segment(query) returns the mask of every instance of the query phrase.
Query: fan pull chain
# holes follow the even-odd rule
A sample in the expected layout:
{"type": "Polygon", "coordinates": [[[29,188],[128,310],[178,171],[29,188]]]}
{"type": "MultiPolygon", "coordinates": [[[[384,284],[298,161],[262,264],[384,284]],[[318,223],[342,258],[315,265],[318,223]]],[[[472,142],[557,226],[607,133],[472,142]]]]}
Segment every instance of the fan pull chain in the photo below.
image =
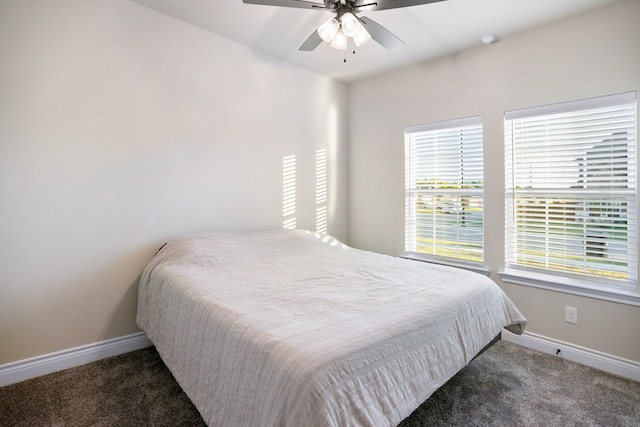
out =
{"type": "MultiPolygon", "coordinates": [[[[345,63],[347,62],[346,53],[348,49],[348,44],[349,40],[347,40],[347,47],[343,52],[343,62],[345,63]]],[[[352,52],[353,55],[357,54],[356,53],[356,49],[354,48],[352,52]]]]}
{"type": "Polygon", "coordinates": [[[347,44],[345,50],[343,52],[343,62],[346,63],[347,61],[346,57],[346,53],[349,48],[349,46],[348,48],[349,40],[347,37],[347,44]]]}
{"type": "MultiPolygon", "coordinates": [[[[346,48],[344,51],[343,62],[345,63],[347,62],[346,55],[346,50],[347,52],[346,48]]],[[[354,49],[352,52],[353,56],[354,55],[356,54],[356,50],[354,49]]]]}

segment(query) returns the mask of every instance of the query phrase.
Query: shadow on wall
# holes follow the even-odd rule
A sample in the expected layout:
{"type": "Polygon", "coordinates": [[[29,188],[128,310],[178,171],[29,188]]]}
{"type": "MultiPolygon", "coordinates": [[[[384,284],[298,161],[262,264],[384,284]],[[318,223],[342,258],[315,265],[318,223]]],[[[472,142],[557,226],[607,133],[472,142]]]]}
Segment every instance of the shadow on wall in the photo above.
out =
{"type": "Polygon", "coordinates": [[[138,289],[140,280],[143,270],[157,252],[162,244],[147,247],[130,254],[130,256],[122,259],[122,264],[113,267],[114,276],[111,282],[115,287],[119,288],[119,294],[105,322],[104,327],[98,340],[101,341],[128,335],[141,331],[136,324],[138,289]]]}

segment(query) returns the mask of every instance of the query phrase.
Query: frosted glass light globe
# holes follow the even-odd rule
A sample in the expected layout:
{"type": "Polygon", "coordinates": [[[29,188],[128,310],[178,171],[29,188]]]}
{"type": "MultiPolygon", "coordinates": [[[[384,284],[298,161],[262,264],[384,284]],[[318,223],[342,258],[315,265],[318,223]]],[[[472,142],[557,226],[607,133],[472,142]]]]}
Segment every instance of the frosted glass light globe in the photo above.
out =
{"type": "Polygon", "coordinates": [[[339,50],[346,50],[347,46],[347,37],[342,30],[339,30],[336,34],[332,42],[331,43],[331,47],[332,47],[339,50]]]}
{"type": "Polygon", "coordinates": [[[361,25],[357,18],[356,18],[352,13],[348,12],[341,16],[341,28],[344,33],[347,37],[353,37],[358,32],[361,27],[361,25]]]}
{"type": "Polygon", "coordinates": [[[360,24],[360,28],[358,32],[353,36],[354,41],[357,47],[359,47],[366,43],[367,41],[371,39],[371,35],[369,33],[362,24],[360,24]]]}
{"type": "Polygon", "coordinates": [[[331,43],[336,34],[340,28],[340,22],[335,18],[330,18],[317,29],[319,35],[326,43],[331,43]]]}

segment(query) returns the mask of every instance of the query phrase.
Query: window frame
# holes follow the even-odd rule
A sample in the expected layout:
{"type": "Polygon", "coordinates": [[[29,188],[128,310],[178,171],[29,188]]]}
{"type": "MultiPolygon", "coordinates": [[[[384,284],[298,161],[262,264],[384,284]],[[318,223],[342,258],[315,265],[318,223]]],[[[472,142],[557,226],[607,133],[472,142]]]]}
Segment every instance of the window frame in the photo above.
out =
{"type": "MultiPolygon", "coordinates": [[[[505,152],[505,269],[499,272],[501,279],[505,282],[557,291],[622,303],[640,306],[640,296],[638,284],[638,240],[637,236],[638,224],[638,199],[637,178],[638,174],[637,153],[637,100],[636,91],[614,95],[505,112],[504,116],[505,152]],[[507,252],[516,245],[515,238],[509,229],[514,227],[514,212],[509,212],[510,198],[515,198],[517,184],[514,180],[510,189],[512,179],[509,174],[513,167],[513,159],[508,158],[511,151],[509,131],[509,121],[533,117],[550,116],[561,113],[571,113],[603,107],[629,104],[634,103],[634,122],[631,136],[626,136],[630,141],[633,157],[627,159],[625,166],[635,168],[630,173],[634,180],[630,183],[634,192],[631,198],[635,211],[631,210],[627,217],[627,241],[632,232],[633,253],[628,260],[630,277],[625,280],[608,279],[585,275],[577,275],[566,272],[559,272],[538,267],[534,268],[514,263],[507,252]]],[[[565,193],[574,195],[581,194],[577,191],[565,193]]]]}
{"type": "MultiPolygon", "coordinates": [[[[474,271],[485,275],[489,275],[489,270],[484,267],[485,258],[484,247],[484,155],[483,151],[484,135],[483,117],[480,115],[468,117],[406,127],[404,131],[405,167],[405,214],[404,218],[405,234],[405,251],[400,257],[421,261],[457,267],[474,271]],[[414,208],[411,202],[411,197],[419,191],[410,184],[412,159],[410,146],[412,135],[431,132],[443,132],[467,129],[477,127],[475,132],[479,132],[480,139],[479,144],[480,157],[479,164],[482,169],[482,183],[480,188],[470,189],[455,189],[449,193],[445,190],[433,190],[435,194],[451,198],[468,196],[473,197],[480,197],[482,202],[481,217],[481,227],[480,250],[482,261],[467,260],[463,258],[444,256],[419,252],[413,250],[416,246],[416,225],[414,208]]],[[[472,165],[477,166],[477,161],[472,165]]]]}

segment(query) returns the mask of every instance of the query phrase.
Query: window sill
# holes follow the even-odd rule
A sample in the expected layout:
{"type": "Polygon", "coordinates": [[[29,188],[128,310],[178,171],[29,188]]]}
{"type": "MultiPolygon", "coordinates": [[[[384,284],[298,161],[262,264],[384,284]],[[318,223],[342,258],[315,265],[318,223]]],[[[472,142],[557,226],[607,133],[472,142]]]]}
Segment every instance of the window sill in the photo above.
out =
{"type": "Polygon", "coordinates": [[[440,258],[427,255],[415,252],[406,252],[400,255],[401,258],[409,259],[424,262],[454,267],[468,270],[488,276],[490,271],[483,266],[478,264],[471,263],[467,263],[463,261],[458,261],[451,259],[440,258]]]}
{"type": "Polygon", "coordinates": [[[518,285],[530,286],[543,289],[566,293],[636,306],[640,306],[640,293],[634,290],[616,289],[612,289],[608,286],[591,283],[587,283],[574,279],[519,270],[512,269],[499,272],[502,281],[518,285]]]}

